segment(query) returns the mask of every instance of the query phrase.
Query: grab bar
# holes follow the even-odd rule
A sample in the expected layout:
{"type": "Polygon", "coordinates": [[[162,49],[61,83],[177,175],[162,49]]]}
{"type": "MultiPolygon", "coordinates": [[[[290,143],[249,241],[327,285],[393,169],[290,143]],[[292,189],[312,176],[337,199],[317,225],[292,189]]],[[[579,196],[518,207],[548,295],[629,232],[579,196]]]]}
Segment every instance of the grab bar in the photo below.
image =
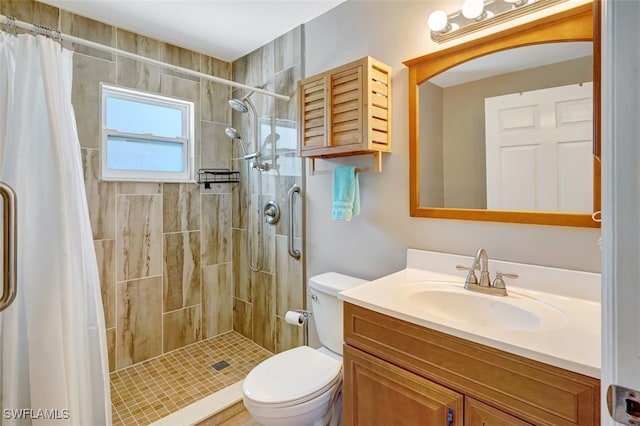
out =
{"type": "Polygon", "coordinates": [[[301,188],[295,183],[289,190],[287,195],[288,211],[288,251],[290,256],[297,260],[301,259],[301,254],[300,250],[294,249],[294,235],[293,212],[293,195],[296,193],[300,195],[301,188]]]}
{"type": "Polygon", "coordinates": [[[0,312],[6,309],[15,299],[17,292],[17,282],[16,278],[17,262],[16,258],[17,252],[17,241],[16,237],[17,231],[16,195],[12,188],[4,183],[0,182],[0,195],[3,201],[3,225],[5,237],[3,244],[3,270],[4,272],[2,289],[2,294],[0,298],[0,312]]]}

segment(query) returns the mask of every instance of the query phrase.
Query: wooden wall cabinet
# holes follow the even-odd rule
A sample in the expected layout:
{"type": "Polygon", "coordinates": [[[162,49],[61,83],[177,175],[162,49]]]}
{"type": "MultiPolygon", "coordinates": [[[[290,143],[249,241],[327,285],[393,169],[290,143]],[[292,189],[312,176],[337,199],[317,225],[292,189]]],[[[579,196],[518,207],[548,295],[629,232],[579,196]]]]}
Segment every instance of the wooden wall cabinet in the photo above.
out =
{"type": "Polygon", "coordinates": [[[390,102],[391,96],[391,68],[370,56],[364,58],[304,79],[298,82],[298,103],[300,122],[298,130],[298,154],[303,157],[326,158],[350,155],[375,154],[379,161],[381,152],[391,152],[390,102]]]}
{"type": "Polygon", "coordinates": [[[349,303],[344,303],[344,422],[345,426],[408,425],[424,424],[438,426],[515,426],[536,425],[559,426],[600,424],[600,380],[502,351],[387,316],[349,303]]]}

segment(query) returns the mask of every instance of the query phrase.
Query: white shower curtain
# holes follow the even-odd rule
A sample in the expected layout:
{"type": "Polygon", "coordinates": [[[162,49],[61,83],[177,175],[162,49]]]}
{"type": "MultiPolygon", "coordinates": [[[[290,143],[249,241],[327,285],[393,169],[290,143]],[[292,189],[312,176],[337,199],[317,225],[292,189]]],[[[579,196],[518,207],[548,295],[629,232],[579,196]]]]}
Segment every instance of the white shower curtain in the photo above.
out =
{"type": "Polygon", "coordinates": [[[111,425],[111,415],[106,338],[98,271],[93,244],[84,185],[80,150],[71,100],[72,74],[72,53],[50,39],[24,34],[17,37],[0,32],[0,179],[13,187],[17,195],[18,241],[18,291],[16,301],[0,316],[0,425],[111,425]]]}

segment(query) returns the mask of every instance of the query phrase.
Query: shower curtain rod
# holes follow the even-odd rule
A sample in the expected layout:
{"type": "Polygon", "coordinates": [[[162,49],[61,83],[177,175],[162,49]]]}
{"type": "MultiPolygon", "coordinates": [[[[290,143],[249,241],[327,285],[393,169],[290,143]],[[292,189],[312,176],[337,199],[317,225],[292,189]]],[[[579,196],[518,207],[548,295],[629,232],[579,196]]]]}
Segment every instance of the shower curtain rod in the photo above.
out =
{"type": "Polygon", "coordinates": [[[38,32],[44,30],[50,31],[53,37],[60,37],[60,42],[67,41],[88,47],[98,49],[106,52],[152,64],[175,71],[237,88],[244,89],[286,101],[292,99],[288,96],[279,94],[255,87],[200,72],[177,66],[129,52],[73,36],[47,27],[39,26],[8,17],[4,15],[0,15],[1,22],[6,26],[13,26],[30,31],[38,32]]]}

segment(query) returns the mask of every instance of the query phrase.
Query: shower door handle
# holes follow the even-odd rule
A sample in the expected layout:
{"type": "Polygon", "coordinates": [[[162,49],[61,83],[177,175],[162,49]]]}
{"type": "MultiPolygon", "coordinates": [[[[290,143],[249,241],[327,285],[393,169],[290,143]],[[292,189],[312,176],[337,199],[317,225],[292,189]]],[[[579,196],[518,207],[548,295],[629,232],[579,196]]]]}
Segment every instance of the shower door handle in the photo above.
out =
{"type": "Polygon", "coordinates": [[[289,190],[287,195],[288,211],[288,251],[290,256],[297,260],[301,259],[301,254],[300,250],[294,249],[294,234],[293,211],[293,197],[296,193],[300,195],[301,188],[295,183],[289,190]]]}
{"type": "Polygon", "coordinates": [[[7,308],[15,299],[17,292],[17,262],[16,258],[17,254],[17,230],[16,195],[12,188],[7,184],[0,182],[0,196],[3,202],[3,223],[4,237],[2,249],[3,251],[3,273],[2,292],[0,298],[0,312],[7,308]]]}

